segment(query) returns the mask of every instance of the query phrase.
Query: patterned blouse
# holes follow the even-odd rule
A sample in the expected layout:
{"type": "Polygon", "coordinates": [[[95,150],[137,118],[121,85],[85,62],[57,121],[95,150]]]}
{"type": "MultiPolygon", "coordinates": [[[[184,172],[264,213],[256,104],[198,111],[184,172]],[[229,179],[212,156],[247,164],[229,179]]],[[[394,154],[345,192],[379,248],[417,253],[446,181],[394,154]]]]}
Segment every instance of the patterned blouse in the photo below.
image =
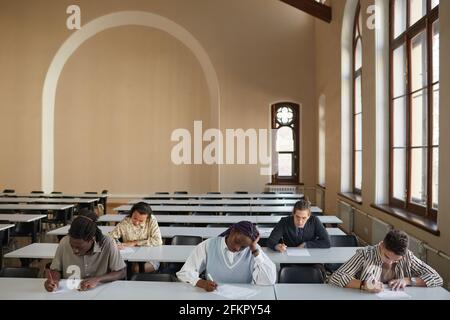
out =
{"type": "Polygon", "coordinates": [[[121,237],[123,242],[138,241],[137,244],[139,246],[158,246],[162,245],[162,240],[160,230],[156,218],[151,214],[148,219],[143,223],[136,226],[132,223],[132,219],[129,217],[127,217],[118,224],[116,226],[114,230],[109,233],[109,237],[110,236],[115,239],[120,239],[121,237]]]}
{"type": "MultiPolygon", "coordinates": [[[[344,287],[353,279],[364,280],[374,280],[381,281],[382,275],[382,269],[383,263],[380,256],[379,248],[380,244],[374,246],[370,246],[357,250],[356,254],[347,262],[340,267],[329,279],[329,283],[337,286],[344,287]]],[[[412,252],[408,250],[407,254],[397,263],[393,265],[392,269],[395,275],[395,279],[416,277],[421,279],[426,283],[427,287],[437,287],[443,285],[443,280],[439,274],[432,268],[415,256],[412,252]]]]}

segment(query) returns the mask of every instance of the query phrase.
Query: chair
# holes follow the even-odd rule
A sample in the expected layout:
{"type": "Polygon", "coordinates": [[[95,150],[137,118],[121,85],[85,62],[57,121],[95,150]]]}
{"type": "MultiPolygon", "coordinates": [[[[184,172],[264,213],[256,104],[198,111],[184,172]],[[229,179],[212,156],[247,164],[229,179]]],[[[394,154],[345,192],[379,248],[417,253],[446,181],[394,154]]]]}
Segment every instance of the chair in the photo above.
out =
{"type": "Polygon", "coordinates": [[[171,246],[172,245],[197,245],[203,241],[202,237],[198,236],[187,236],[177,235],[172,238],[171,246]]]}
{"type": "Polygon", "coordinates": [[[207,192],[207,194],[221,194],[221,192],[207,192]]]}
{"type": "Polygon", "coordinates": [[[0,277],[17,278],[36,278],[38,277],[39,269],[37,268],[26,268],[20,267],[18,268],[6,267],[0,270],[0,277]]]}
{"type": "Polygon", "coordinates": [[[153,194],[166,195],[171,194],[168,192],[156,192],[153,194]]]}
{"type": "MultiPolygon", "coordinates": [[[[358,245],[358,241],[355,235],[333,235],[331,236],[330,237],[330,243],[331,247],[357,247],[358,245]]],[[[333,264],[325,264],[324,266],[327,271],[331,273],[335,272],[338,268],[339,269],[342,264],[338,264],[337,263],[333,264]]]]}
{"type": "Polygon", "coordinates": [[[15,195],[15,190],[13,189],[4,189],[3,191],[4,197],[17,197],[16,193],[15,195]]]}
{"type": "Polygon", "coordinates": [[[130,280],[133,281],[145,281],[164,282],[177,282],[177,278],[172,274],[158,273],[139,273],[133,275],[130,280]]]}
{"type": "Polygon", "coordinates": [[[99,194],[97,192],[89,191],[88,192],[84,192],[84,194],[95,194],[93,195],[99,194]]]}
{"type": "Polygon", "coordinates": [[[331,247],[358,247],[358,241],[355,235],[331,235],[330,238],[331,247]]]}
{"type": "Polygon", "coordinates": [[[5,189],[4,188],[3,193],[7,193],[12,194],[10,193],[15,193],[15,190],[13,189],[5,189]]]}
{"type": "Polygon", "coordinates": [[[234,194],[248,194],[248,191],[235,191],[234,194]]]}
{"type": "Polygon", "coordinates": [[[186,191],[175,191],[174,194],[185,195],[186,194],[187,196],[188,192],[186,191]]]}
{"type": "Polygon", "coordinates": [[[57,195],[62,194],[64,193],[58,191],[54,191],[50,193],[53,194],[59,194],[57,195]]]}
{"type": "Polygon", "coordinates": [[[316,284],[324,283],[324,276],[322,272],[319,268],[311,266],[306,266],[301,265],[295,266],[284,267],[280,270],[279,279],[279,283],[300,283],[311,284],[318,283],[316,284]]]}
{"type": "Polygon", "coordinates": [[[262,194],[277,194],[275,192],[267,191],[266,192],[262,192],[262,194]]]}
{"type": "Polygon", "coordinates": [[[31,191],[31,194],[44,194],[44,191],[38,190],[39,191],[34,190],[36,191],[31,191]]]}
{"type": "MultiPolygon", "coordinates": [[[[203,241],[202,237],[196,236],[185,236],[177,235],[172,238],[171,245],[197,245],[201,242],[203,241]]],[[[184,264],[185,263],[169,263],[166,268],[162,270],[164,273],[168,273],[173,274],[177,272],[181,269],[184,264]]]]}

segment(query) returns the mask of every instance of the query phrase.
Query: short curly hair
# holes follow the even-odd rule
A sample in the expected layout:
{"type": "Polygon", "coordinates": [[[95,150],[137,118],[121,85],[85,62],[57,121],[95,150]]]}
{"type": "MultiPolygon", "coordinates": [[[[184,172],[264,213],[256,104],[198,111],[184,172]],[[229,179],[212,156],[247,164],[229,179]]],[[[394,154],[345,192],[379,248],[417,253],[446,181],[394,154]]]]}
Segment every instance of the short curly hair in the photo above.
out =
{"type": "Polygon", "coordinates": [[[399,256],[404,256],[407,254],[409,243],[409,239],[408,235],[404,232],[399,230],[391,230],[385,237],[383,241],[384,247],[389,251],[390,251],[399,256]]]}

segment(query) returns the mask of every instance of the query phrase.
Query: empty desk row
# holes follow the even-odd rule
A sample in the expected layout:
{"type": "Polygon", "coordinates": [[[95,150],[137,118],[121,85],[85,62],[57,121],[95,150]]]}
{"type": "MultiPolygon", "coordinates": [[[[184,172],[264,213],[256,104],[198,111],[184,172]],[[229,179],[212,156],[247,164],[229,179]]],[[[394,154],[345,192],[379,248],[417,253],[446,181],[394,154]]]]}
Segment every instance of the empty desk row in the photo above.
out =
{"type": "Polygon", "coordinates": [[[144,197],[144,199],[206,199],[297,199],[299,200],[304,198],[304,194],[283,194],[279,193],[275,194],[264,194],[260,193],[254,194],[196,194],[178,194],[172,193],[170,194],[156,194],[144,197]]]}
{"type": "Polygon", "coordinates": [[[152,200],[141,199],[137,200],[132,200],[127,204],[134,204],[140,202],[144,202],[150,205],[184,205],[182,206],[191,205],[234,205],[247,206],[251,205],[256,206],[274,206],[293,205],[299,200],[295,199],[233,199],[176,199],[178,200],[170,199],[154,199],[152,200]]]}

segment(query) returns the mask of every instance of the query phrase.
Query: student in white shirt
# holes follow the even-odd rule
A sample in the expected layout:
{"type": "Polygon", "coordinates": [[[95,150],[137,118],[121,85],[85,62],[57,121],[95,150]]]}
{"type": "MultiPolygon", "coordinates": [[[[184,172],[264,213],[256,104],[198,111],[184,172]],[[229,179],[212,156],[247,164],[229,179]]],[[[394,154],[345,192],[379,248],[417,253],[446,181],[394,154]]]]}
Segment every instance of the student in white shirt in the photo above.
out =
{"type": "Polygon", "coordinates": [[[252,283],[258,285],[273,285],[276,281],[276,268],[273,262],[267,257],[258,244],[260,237],[259,232],[251,222],[243,221],[233,225],[221,235],[204,241],[198,245],[190,255],[182,268],[177,274],[179,280],[193,285],[202,288],[207,291],[214,291],[219,283],[252,283]],[[204,270],[207,276],[206,280],[200,278],[199,276],[204,270]]]}

